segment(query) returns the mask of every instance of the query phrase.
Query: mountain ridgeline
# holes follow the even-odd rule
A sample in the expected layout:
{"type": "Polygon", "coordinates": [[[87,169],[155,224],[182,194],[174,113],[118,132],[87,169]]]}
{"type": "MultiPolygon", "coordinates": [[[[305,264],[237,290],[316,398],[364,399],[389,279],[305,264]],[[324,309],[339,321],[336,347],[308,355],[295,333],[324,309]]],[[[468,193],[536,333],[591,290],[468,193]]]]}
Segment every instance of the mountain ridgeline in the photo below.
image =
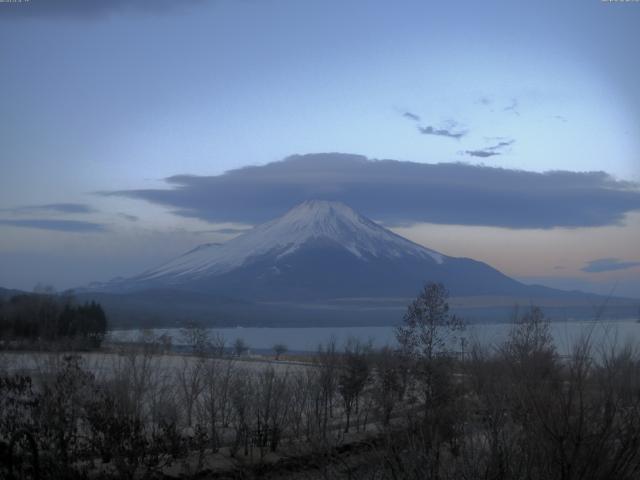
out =
{"type": "Polygon", "coordinates": [[[108,283],[101,287],[107,291],[126,292],[160,288],[175,288],[247,299],[293,301],[361,297],[411,297],[427,281],[443,282],[453,295],[519,295],[531,293],[532,287],[536,294],[553,290],[523,285],[484,263],[470,259],[450,257],[412,242],[375,223],[342,203],[314,200],[300,204],[278,219],[262,224],[224,244],[209,244],[203,245],[159,267],[132,278],[108,283]]]}
{"type": "MultiPolygon", "coordinates": [[[[526,285],[508,277],[485,263],[467,258],[451,257],[417,244],[394,233],[339,202],[313,200],[302,203],[278,218],[260,225],[225,243],[202,245],[164,264],[133,277],[93,285],[82,294],[124,314],[126,307],[149,319],[174,315],[227,324],[255,324],[272,323],[273,317],[283,324],[354,323],[391,323],[399,320],[406,305],[426,282],[442,282],[454,297],[499,299],[500,309],[512,308],[515,303],[529,303],[535,299],[550,299],[557,304],[590,298],[592,307],[598,297],[578,292],[566,292],[545,287],[526,285]]],[[[483,300],[484,318],[492,314],[483,300]]]]}

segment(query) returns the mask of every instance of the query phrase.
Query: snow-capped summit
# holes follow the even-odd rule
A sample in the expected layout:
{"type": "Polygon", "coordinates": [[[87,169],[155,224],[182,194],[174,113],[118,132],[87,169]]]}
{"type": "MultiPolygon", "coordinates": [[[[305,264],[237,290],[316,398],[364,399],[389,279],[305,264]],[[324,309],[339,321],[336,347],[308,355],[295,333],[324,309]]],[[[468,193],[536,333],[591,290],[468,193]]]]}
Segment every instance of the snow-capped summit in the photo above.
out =
{"type": "Polygon", "coordinates": [[[407,255],[413,255],[423,258],[429,257],[438,263],[442,263],[443,259],[442,255],[412,242],[384,228],[358,213],[343,203],[320,200],[311,200],[303,203],[294,208],[278,220],[264,225],[265,229],[272,235],[274,240],[287,242],[291,245],[282,255],[293,252],[308,240],[324,238],[336,242],[356,256],[361,258],[374,257],[388,257],[392,258],[407,255]]]}
{"type": "Polygon", "coordinates": [[[343,203],[321,200],[310,200],[296,206],[280,217],[260,225],[223,244],[205,244],[139,276],[107,285],[110,290],[126,291],[159,288],[173,288],[208,292],[244,298],[277,299],[327,298],[365,296],[411,296],[427,281],[442,281],[456,294],[501,293],[516,289],[521,285],[485,264],[473,260],[446,256],[403,238],[355,211],[343,203]]]}
{"type": "Polygon", "coordinates": [[[356,212],[344,203],[320,200],[309,200],[293,208],[281,217],[269,222],[262,224],[224,244],[208,244],[202,245],[173,260],[138,277],[138,280],[166,279],[171,283],[225,273],[249,263],[254,260],[268,254],[275,260],[281,260],[310,244],[324,243],[340,247],[362,260],[387,258],[391,259],[406,256],[414,256],[420,259],[430,259],[437,263],[442,263],[444,256],[395,234],[356,212]]]}

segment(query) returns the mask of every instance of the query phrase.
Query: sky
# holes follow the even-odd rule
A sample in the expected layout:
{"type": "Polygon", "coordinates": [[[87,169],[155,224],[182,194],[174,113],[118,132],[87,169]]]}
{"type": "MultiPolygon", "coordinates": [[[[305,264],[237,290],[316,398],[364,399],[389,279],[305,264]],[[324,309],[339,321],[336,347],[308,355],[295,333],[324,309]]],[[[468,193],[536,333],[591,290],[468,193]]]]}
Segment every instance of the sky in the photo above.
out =
{"type": "Polygon", "coordinates": [[[312,197],[342,200],[400,234],[443,253],[479,259],[522,281],[640,298],[640,55],[640,3],[586,0],[515,2],[493,0],[456,2],[349,0],[133,0],[129,1],[34,0],[0,6],[0,286],[29,289],[42,282],[62,289],[139,273],[202,243],[225,240],[312,197]]]}

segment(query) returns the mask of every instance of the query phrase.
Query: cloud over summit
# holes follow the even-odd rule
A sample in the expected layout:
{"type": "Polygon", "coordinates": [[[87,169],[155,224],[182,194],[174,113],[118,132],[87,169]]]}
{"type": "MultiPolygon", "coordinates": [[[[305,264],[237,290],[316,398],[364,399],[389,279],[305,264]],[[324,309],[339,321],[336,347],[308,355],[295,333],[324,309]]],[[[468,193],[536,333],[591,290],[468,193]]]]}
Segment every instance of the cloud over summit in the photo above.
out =
{"type": "Polygon", "coordinates": [[[370,160],[363,156],[335,153],[292,155],[284,160],[265,165],[245,167],[214,176],[176,175],[166,179],[170,189],[144,189],[103,192],[102,195],[128,197],[166,206],[179,215],[214,222],[258,223],[280,215],[295,205],[309,199],[325,199],[342,201],[372,218],[391,226],[406,225],[420,222],[516,228],[588,227],[621,224],[627,212],[640,209],[640,184],[616,180],[604,172],[580,172],[554,171],[541,173],[456,163],[431,164],[390,160],[370,160]]]}

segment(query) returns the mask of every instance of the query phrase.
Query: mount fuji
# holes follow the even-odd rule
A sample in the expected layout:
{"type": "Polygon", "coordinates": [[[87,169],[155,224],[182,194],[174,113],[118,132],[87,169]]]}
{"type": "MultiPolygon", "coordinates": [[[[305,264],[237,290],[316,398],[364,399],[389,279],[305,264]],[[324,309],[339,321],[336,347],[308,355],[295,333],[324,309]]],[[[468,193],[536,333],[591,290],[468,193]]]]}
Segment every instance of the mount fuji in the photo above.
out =
{"type": "Polygon", "coordinates": [[[570,292],[517,282],[487,264],[471,259],[448,256],[415,243],[394,233],[341,203],[319,200],[305,201],[278,218],[258,226],[223,244],[204,244],[164,264],[133,277],[93,284],[76,292],[81,299],[98,301],[104,306],[113,325],[131,327],[174,326],[187,319],[218,326],[253,326],[386,325],[397,323],[406,310],[406,306],[426,282],[441,282],[450,290],[452,308],[469,321],[508,321],[516,304],[535,304],[543,307],[551,319],[593,318],[595,305],[607,304],[609,318],[627,318],[631,311],[631,302],[574,291],[570,292]]]}
{"type": "Polygon", "coordinates": [[[551,293],[552,289],[527,286],[508,277],[486,264],[471,259],[451,257],[411,242],[358,213],[343,203],[318,200],[311,200],[298,205],[281,217],[258,226],[226,243],[202,245],[162,265],[129,279],[121,279],[100,285],[98,291],[127,292],[156,289],[175,289],[263,301],[292,301],[363,297],[411,297],[428,281],[442,282],[455,296],[486,295],[523,295],[551,293]]]}

